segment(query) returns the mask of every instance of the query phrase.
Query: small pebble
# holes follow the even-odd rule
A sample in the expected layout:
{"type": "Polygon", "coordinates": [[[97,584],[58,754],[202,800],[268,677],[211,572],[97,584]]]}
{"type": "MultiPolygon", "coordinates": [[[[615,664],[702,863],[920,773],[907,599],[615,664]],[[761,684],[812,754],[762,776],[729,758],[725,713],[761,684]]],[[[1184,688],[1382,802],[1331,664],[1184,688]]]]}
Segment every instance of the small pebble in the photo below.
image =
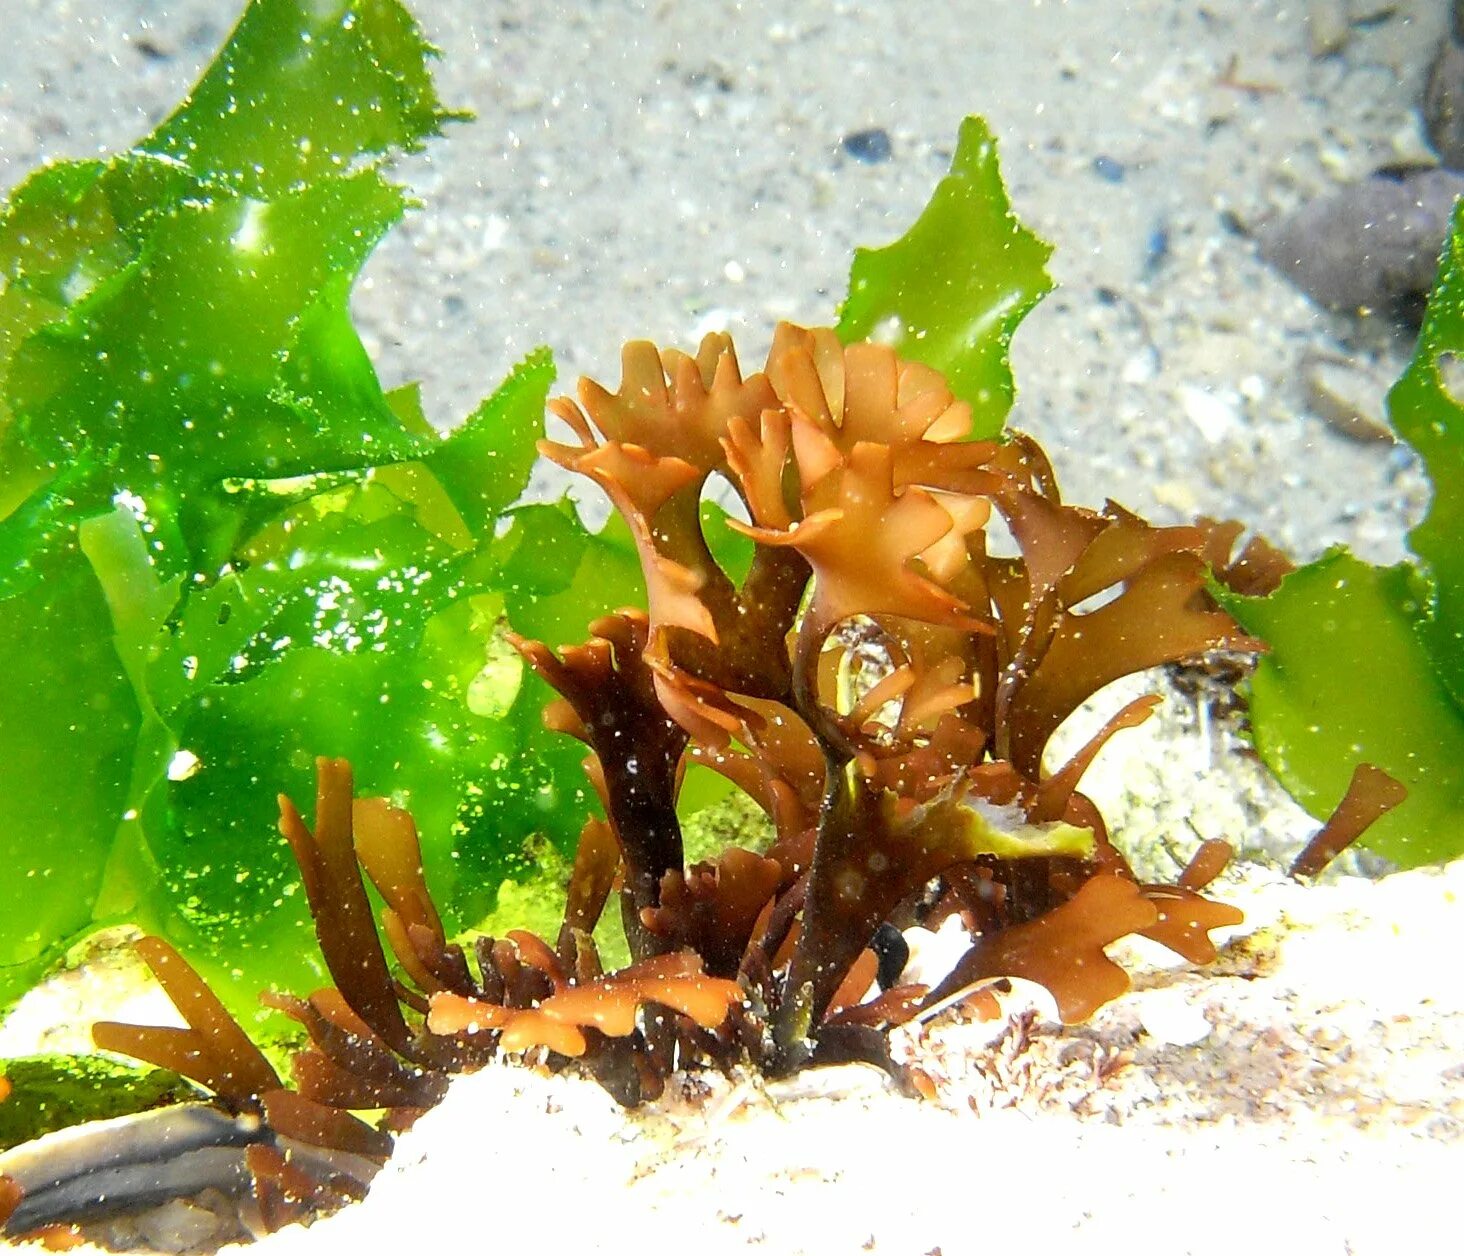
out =
{"type": "Polygon", "coordinates": [[[1414,468],[1416,461],[1416,456],[1409,446],[1397,442],[1389,452],[1387,458],[1387,463],[1390,479],[1395,478],[1414,468]]]}
{"type": "Polygon", "coordinates": [[[1183,410],[1209,444],[1215,444],[1226,437],[1238,425],[1240,417],[1235,406],[1223,397],[1203,387],[1184,383],[1179,389],[1180,398],[1183,410]]]}
{"type": "Polygon", "coordinates": [[[1152,228],[1146,240],[1143,271],[1146,277],[1152,277],[1163,265],[1169,256],[1170,248],[1170,235],[1167,225],[1161,221],[1152,228]]]}
{"type": "Polygon", "coordinates": [[[1400,6],[1393,0],[1349,0],[1348,6],[1349,18],[1354,25],[1366,28],[1383,24],[1396,16],[1400,6]]]}
{"type": "Polygon", "coordinates": [[[230,1241],[238,1237],[240,1227],[237,1221],[186,1200],[175,1200],[164,1204],[137,1218],[135,1224],[139,1237],[156,1250],[164,1252],[187,1252],[230,1241]]]}
{"type": "Polygon", "coordinates": [[[1304,367],[1304,377],[1309,405],[1312,411],[1345,436],[1361,441],[1391,442],[1395,437],[1384,419],[1387,383],[1345,361],[1313,357],[1304,367]]]}
{"type": "Polygon", "coordinates": [[[1447,38],[1439,46],[1430,67],[1420,111],[1429,142],[1443,164],[1455,168],[1464,163],[1464,94],[1464,47],[1447,38]]]}
{"type": "Polygon", "coordinates": [[[1134,996],[1143,1028],[1157,1043],[1179,1047],[1193,1046],[1210,1036],[1213,1027],[1202,1009],[1191,1003],[1182,990],[1175,988],[1161,988],[1140,992],[1134,996]]]}
{"type": "Polygon", "coordinates": [[[1190,516],[1198,512],[1199,500],[1192,487],[1181,480],[1170,479],[1157,482],[1152,489],[1154,500],[1182,515],[1190,516]]]}
{"type": "Polygon", "coordinates": [[[1092,166],[1094,173],[1104,181],[1113,184],[1121,183],[1125,176],[1126,171],[1124,166],[1119,162],[1105,155],[1100,155],[1093,159],[1092,166]]]}
{"type": "Polygon", "coordinates": [[[725,331],[728,327],[736,325],[740,317],[739,312],[724,307],[716,306],[703,311],[695,320],[691,329],[691,340],[695,344],[708,334],[725,331]]]}
{"type": "Polygon", "coordinates": [[[1121,368],[1120,377],[1125,384],[1144,384],[1155,378],[1158,373],[1159,364],[1157,351],[1151,346],[1147,346],[1143,349],[1129,356],[1121,368]]]}
{"type": "Polygon", "coordinates": [[[1314,58],[1321,58],[1340,52],[1351,39],[1351,28],[1345,0],[1308,0],[1306,11],[1309,51],[1314,58]]]}
{"type": "Polygon", "coordinates": [[[901,976],[902,982],[923,984],[934,987],[946,977],[971,947],[971,939],[957,916],[947,918],[936,932],[917,926],[904,931],[904,937],[908,950],[908,957],[901,976]]]}
{"type": "Polygon", "coordinates": [[[842,146],[847,153],[858,161],[868,164],[876,164],[891,160],[893,153],[892,141],[888,133],[882,128],[870,128],[845,135],[842,141],[842,146]]]}
{"type": "Polygon", "coordinates": [[[174,55],[173,51],[151,37],[144,36],[132,39],[132,46],[146,61],[160,62],[170,60],[174,55]]]}

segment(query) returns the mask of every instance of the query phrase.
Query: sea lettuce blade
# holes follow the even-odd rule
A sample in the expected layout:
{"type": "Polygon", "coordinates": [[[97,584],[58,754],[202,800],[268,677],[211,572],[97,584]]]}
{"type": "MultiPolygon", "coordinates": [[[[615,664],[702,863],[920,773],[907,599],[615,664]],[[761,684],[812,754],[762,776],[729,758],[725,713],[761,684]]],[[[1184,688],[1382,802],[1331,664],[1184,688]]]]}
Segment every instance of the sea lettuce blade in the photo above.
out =
{"type": "Polygon", "coordinates": [[[142,718],[126,673],[112,645],[110,611],[84,554],[73,544],[47,552],[37,578],[15,595],[0,601],[0,664],[7,675],[0,710],[0,786],[7,800],[5,824],[0,836],[0,1008],[19,995],[93,923],[93,910],[120,819],[127,807],[131,760],[142,718]]]}
{"type": "Polygon", "coordinates": [[[1044,268],[1052,249],[1018,222],[1010,207],[997,162],[996,145],[984,120],[969,116],[963,123],[949,174],[940,182],[920,217],[904,236],[884,248],[856,250],[837,332],[846,343],[867,338],[887,339],[903,357],[943,371],[954,393],[972,405],[976,438],[999,436],[1015,394],[1006,351],[1017,324],[1053,285],[1044,268]]]}
{"type": "Polygon", "coordinates": [[[0,921],[0,1002],[20,992],[74,941],[101,924],[125,920],[168,935],[248,1019],[265,984],[310,990],[322,979],[287,850],[275,830],[277,793],[309,800],[315,754],[347,754],[356,761],[359,788],[410,803],[422,820],[425,861],[452,927],[481,917],[503,876],[531,874],[520,853],[534,833],[568,845],[585,811],[578,755],[547,734],[497,625],[505,603],[493,558],[503,512],[527,479],[554,365],[537,353],[451,438],[437,436],[408,390],[385,395],[349,317],[349,290],[370,249],[403,212],[407,198],[374,167],[395,150],[418,146],[444,118],[425,68],[429,50],[396,0],[258,0],[188,103],[139,148],[108,161],[63,164],[31,177],[0,217],[0,623],[0,666],[25,676],[0,695],[0,789],[27,799],[5,849],[19,898],[0,921]]]}
{"type": "Polygon", "coordinates": [[[115,455],[117,477],[136,489],[158,479],[178,495],[231,476],[286,475],[412,456],[416,449],[386,405],[363,354],[350,363],[334,355],[327,384],[336,394],[353,383],[356,405],[310,403],[310,337],[321,332],[318,300],[327,299],[338,319],[345,317],[342,275],[353,276],[372,247],[402,211],[401,195],[370,171],[295,192],[269,204],[230,197],[178,208],[157,226],[141,258],[101,291],[32,336],[10,365],[10,400],[32,449],[58,467],[84,446],[115,455]]]}
{"type": "Polygon", "coordinates": [[[468,527],[478,533],[490,525],[521,494],[537,455],[536,443],[542,433],[545,402],[556,372],[549,352],[541,349],[530,355],[480,407],[422,460],[453,500],[468,527]]]}
{"type": "Polygon", "coordinates": [[[0,520],[55,474],[42,455],[25,448],[16,430],[9,385],[12,363],[27,341],[39,330],[64,319],[72,308],[133,265],[157,216],[199,189],[197,183],[182,167],[153,158],[124,157],[109,161],[60,162],[35,172],[16,189],[0,214],[0,520]]]}
{"type": "Polygon", "coordinates": [[[437,99],[427,62],[434,53],[399,0],[255,0],[186,102],[138,147],[171,158],[254,199],[271,199],[295,187],[346,171],[357,161],[420,147],[450,116],[437,99]]]}
{"type": "Polygon", "coordinates": [[[1456,206],[1453,224],[1411,363],[1388,395],[1388,411],[1394,428],[1421,456],[1433,489],[1428,514],[1409,535],[1410,548],[1425,562],[1433,590],[1419,628],[1440,677],[1458,705],[1464,710],[1464,408],[1455,392],[1464,376],[1464,207],[1456,206]]]}
{"type": "Polygon", "coordinates": [[[1217,591],[1221,601],[1246,629],[1270,645],[1251,680],[1250,705],[1255,744],[1269,767],[1300,803],[1319,818],[1328,814],[1344,794],[1355,765],[1363,761],[1380,767],[1408,787],[1407,800],[1367,830],[1365,847],[1408,867],[1464,855],[1464,720],[1437,674],[1417,631],[1421,610],[1415,573],[1408,564],[1376,569],[1339,550],[1289,575],[1269,597],[1245,598],[1217,591]]]}
{"type": "MultiPolygon", "coordinates": [[[[166,933],[209,963],[232,1005],[247,1007],[261,983],[308,989],[319,977],[297,873],[275,827],[277,794],[310,798],[316,755],[344,756],[353,762],[358,793],[390,796],[418,818],[426,872],[450,929],[467,927],[488,911],[501,881],[533,874],[521,852],[535,833],[569,848],[587,802],[578,757],[541,727],[538,706],[524,702],[520,662],[497,636],[503,574],[482,556],[496,541],[497,515],[479,512],[470,531],[432,471],[432,452],[420,463],[392,465],[298,502],[244,547],[245,562],[210,589],[196,590],[156,652],[150,682],[189,766],[185,773],[154,778],[144,811],[150,848],[159,865],[166,933]]],[[[553,366],[542,352],[516,371],[480,412],[495,417],[496,441],[481,432],[463,446],[432,437],[468,483],[475,458],[482,483],[529,463],[553,366]]]]}

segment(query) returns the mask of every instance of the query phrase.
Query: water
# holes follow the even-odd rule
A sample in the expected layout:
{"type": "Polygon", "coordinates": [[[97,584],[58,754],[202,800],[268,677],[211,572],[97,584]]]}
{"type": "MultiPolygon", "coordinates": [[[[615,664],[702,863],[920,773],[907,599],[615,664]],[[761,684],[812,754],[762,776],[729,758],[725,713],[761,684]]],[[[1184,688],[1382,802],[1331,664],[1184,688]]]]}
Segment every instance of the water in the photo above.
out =
{"type": "MultiPolygon", "coordinates": [[[[1416,105],[1447,6],[1420,0],[1353,27],[1339,54],[1313,56],[1307,6],[1224,0],[1203,6],[964,0],[928,14],[898,4],[784,3],[470,5],[423,0],[412,7],[444,55],[437,72],[445,101],[478,112],[401,171],[426,203],[375,255],[355,302],[386,383],[421,378],[429,414],[440,424],[458,420],[535,344],[553,347],[564,386],[582,372],[615,382],[620,341],[636,336],[689,347],[705,329],[727,326],[750,362],[759,360],[777,319],[832,322],[854,246],[885,243],[904,229],[946,167],[961,117],[980,112],[993,124],[1016,213],[1056,247],[1051,270],[1061,285],[1018,332],[1013,355],[1021,397],[1014,420],[1051,446],[1070,497],[1097,505],[1108,495],[1163,521],[1204,513],[1241,516],[1307,555],[1344,540],[1375,560],[1391,560],[1423,490],[1412,472],[1396,483],[1382,449],[1347,441],[1312,414],[1301,372],[1309,353],[1345,357],[1380,384],[1395,376],[1407,347],[1384,326],[1322,313],[1263,264],[1235,228],[1423,149],[1416,105]]],[[[7,96],[0,185],[9,185],[42,156],[72,156],[125,144],[171,107],[228,29],[227,4],[180,0],[165,9],[135,0],[96,13],[13,4],[0,69],[7,96]]]]}
{"type": "MultiPolygon", "coordinates": [[[[1021,394],[1013,420],[1048,444],[1070,498],[1095,505],[1110,496],[1163,523],[1203,513],[1242,518],[1307,556],[1342,540],[1373,560],[1394,560],[1424,494],[1417,472],[1322,422],[1301,381],[1310,356],[1337,357],[1363,378],[1386,382],[1402,368],[1408,341],[1385,322],[1324,314],[1257,258],[1244,228],[1384,163],[1422,152],[1416,104],[1445,6],[1418,0],[1354,27],[1336,55],[1314,56],[1305,15],[1327,7],[1215,1],[1202,7],[1153,0],[1121,6],[978,0],[944,5],[720,3],[490,5],[421,0],[412,7],[443,54],[437,79],[446,102],[478,113],[398,169],[425,202],[373,257],[355,296],[355,311],[387,387],[420,378],[428,414],[441,425],[462,417],[536,344],[554,349],[564,390],[583,372],[616,384],[621,341],[638,336],[690,348],[706,330],[731,330],[748,365],[758,363],[779,318],[817,325],[834,320],[854,246],[884,244],[905,229],[946,169],[962,116],[983,113],[998,139],[1015,212],[1056,247],[1051,269],[1060,285],[1019,331],[1011,354],[1021,394]]],[[[41,159],[118,148],[147,129],[178,99],[227,31],[219,0],[115,4],[102,15],[14,1],[0,60],[0,185],[8,187],[41,159]]]]}

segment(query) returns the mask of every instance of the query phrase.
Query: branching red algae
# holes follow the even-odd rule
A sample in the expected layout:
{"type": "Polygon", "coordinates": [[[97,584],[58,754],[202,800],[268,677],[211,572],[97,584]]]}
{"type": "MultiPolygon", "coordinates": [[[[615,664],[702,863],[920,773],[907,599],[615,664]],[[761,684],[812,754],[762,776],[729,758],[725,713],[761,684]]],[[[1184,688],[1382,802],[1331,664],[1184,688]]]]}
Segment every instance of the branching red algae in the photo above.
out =
{"type": "MultiPolygon", "coordinates": [[[[562,1067],[576,1060],[627,1105],[658,1096],[672,1067],[748,1059],[774,1073],[843,1058],[890,1064],[882,1032],[993,978],[1025,977],[1049,988],[1065,1021],[1081,1020],[1129,985],[1104,948],[1139,933],[1200,964],[1216,955],[1209,932],[1241,914],[1200,894],[1230,858],[1227,843],[1205,842],[1174,886],[1139,884],[1079,781],[1104,743],[1152,714],[1154,696],[1119,709],[1065,765],[1044,762],[1050,737],[1075,709],[1113,679],[1165,663],[1260,649],[1204,592],[1209,576],[1253,590],[1279,580],[1287,560],[1258,541],[1232,560],[1237,525],[1157,528],[1112,503],[1097,512],[1062,503],[1048,458],[1030,438],[970,441],[971,413],[936,372],[874,344],[841,345],[832,331],[780,325],[763,372],[744,377],[728,337],[707,336],[695,356],[628,344],[618,393],[583,380],[577,400],[551,403],[575,443],[541,442],[544,455],[601,485],[631,529],[646,580],[648,605],[594,618],[586,643],[557,651],[510,633],[508,640],[559,695],[545,722],[589,746],[588,772],[607,816],[586,821],[554,944],[522,931],[476,940],[471,957],[448,939],[424,881],[412,817],[381,799],[353,799],[349,765],[321,759],[313,830],[283,797],[280,827],[297,857],[334,990],[266,997],[309,1033],[289,1091],[178,955],[155,938],[140,945],[191,1028],[174,1030],[98,1025],[97,1043],[178,1069],[287,1137],[380,1163],[389,1141],[350,1112],[384,1108],[383,1130],[401,1129],[442,1096],[447,1075],[509,1051],[562,1067]],[[715,859],[685,868],[676,799],[689,762],[717,770],[768,813],[777,838],[763,853],[731,846],[715,859]],[[872,946],[884,922],[933,924],[956,912],[972,935],[971,948],[937,989],[899,985],[865,1002],[879,960],[872,946]],[[702,497],[713,475],[730,483],[747,515],[725,522],[755,542],[754,560],[740,584],[718,564],[703,524],[702,497]],[[615,894],[633,962],[606,974],[591,934],[615,894]],[[999,515],[1017,544],[1016,556],[993,555],[986,528],[999,515]],[[361,870],[386,902],[377,932],[361,870]]],[[[272,1221],[361,1186],[314,1176],[271,1145],[250,1154],[262,1207],[272,1221]]],[[[1297,861],[1295,872],[1314,873],[1398,798],[1398,786],[1376,770],[1360,772],[1343,806],[1297,861]]]]}
{"type": "MultiPolygon", "coordinates": [[[[770,1017],[773,1067],[788,1068],[816,1054],[818,1028],[842,982],[879,924],[950,867],[987,861],[1005,893],[987,929],[1030,921],[1069,900],[1093,871],[1123,864],[1076,783],[1106,738],[1148,716],[1147,700],[1122,711],[1067,767],[1044,776],[1041,753],[1055,728],[1094,691],[1123,674],[1216,649],[1259,649],[1204,597],[1206,533],[1199,528],[1155,528],[1112,504],[1101,514],[1062,504],[1046,456],[1025,437],[1003,445],[970,441],[971,415],[937,373],[871,343],[843,347],[830,331],[779,326],[765,372],[744,378],[726,337],[707,337],[695,358],[631,344],[619,393],[585,382],[578,403],[555,403],[579,444],[542,443],[544,454],[604,486],[635,536],[649,588],[647,623],[636,653],[662,709],[690,739],[691,754],[751,793],[772,816],[784,844],[803,838],[809,856],[776,887],[779,896],[806,878],[787,974],[756,993],[770,1017]],[[723,476],[741,496],[749,521],[727,521],[757,542],[757,559],[740,588],[714,562],[697,507],[710,476],[723,476]],[[985,527],[996,510],[1020,547],[1015,559],[989,555],[985,527]],[[767,562],[791,551],[803,566],[767,562]]],[[[536,643],[519,642],[527,660],[571,701],[584,726],[617,726],[625,704],[609,672],[595,691],[536,643]]],[[[655,941],[677,933],[667,918],[688,910],[679,865],[646,868],[644,841],[614,825],[636,886],[655,876],[664,898],[653,910],[634,904],[655,941]]],[[[608,798],[645,788],[600,757],[608,798]]],[[[722,934],[718,964],[752,913],[749,903],[722,934]]],[[[719,892],[704,872],[697,903],[706,920],[719,892]]],[[[666,791],[654,829],[669,828],[675,811],[666,791]]]]}

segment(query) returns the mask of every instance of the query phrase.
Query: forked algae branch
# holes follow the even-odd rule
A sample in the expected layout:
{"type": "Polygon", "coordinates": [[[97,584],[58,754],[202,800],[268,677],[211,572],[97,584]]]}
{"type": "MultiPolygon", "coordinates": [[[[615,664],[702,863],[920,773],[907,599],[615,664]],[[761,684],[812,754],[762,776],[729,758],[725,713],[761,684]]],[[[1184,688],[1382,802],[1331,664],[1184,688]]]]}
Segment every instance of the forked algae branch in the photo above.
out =
{"type": "MultiPolygon", "coordinates": [[[[1207,552],[1234,539],[1224,527],[1156,528],[1113,504],[1101,513],[1061,503],[1049,461],[1032,440],[969,441],[971,412],[931,367],[903,362],[891,348],[782,324],[764,370],[744,377],[729,338],[709,335],[696,356],[630,343],[618,392],[583,380],[578,400],[552,403],[576,443],[544,442],[543,452],[605,487],[634,537],[648,588],[646,608],[622,608],[592,622],[587,643],[558,650],[511,634],[510,641],[561,696],[545,710],[546,725],[589,746],[585,768],[607,816],[584,823],[556,939],[516,930],[464,946],[449,940],[424,878],[414,820],[385,799],[358,799],[345,761],[319,760],[313,826],[282,796],[279,825],[298,862],[332,987],[303,998],[271,992],[265,1002],[299,1022],[312,1044],[294,1057],[292,1090],[173,947],[154,937],[140,947],[189,1029],[98,1024],[96,1043],[191,1077],[255,1124],[244,1158],[265,1228],[360,1194],[399,1131],[444,1096],[447,1076],[507,1052],[559,1068],[578,1062],[626,1105],[659,1097],[672,1070],[752,1063],[775,1075],[820,1063],[862,1059],[918,1085],[887,1053],[887,1030],[998,978],[1023,977],[1049,988],[1064,1022],[1082,1020],[1129,984],[1103,948],[1129,933],[1146,936],[1198,964],[1216,956],[1208,931],[1242,916],[1201,893],[1230,855],[1225,843],[1205,843],[1174,886],[1138,883],[1079,781],[1104,742],[1151,715],[1155,697],[1122,707],[1064,766],[1042,770],[1046,740],[1079,704],[1116,677],[1216,649],[1257,649],[1206,595],[1207,552]],[[676,796],[689,763],[707,764],[757,801],[777,831],[766,852],[731,845],[713,860],[685,867],[676,796]],[[879,931],[952,918],[970,933],[970,947],[936,988],[892,979],[879,991],[879,931]],[[592,934],[610,902],[618,904],[632,962],[607,972],[592,934]],[[739,581],[718,562],[707,531],[717,526],[751,537],[757,548],[739,581]],[[734,485],[749,519],[702,515],[702,491],[713,473],[734,485]],[[1006,521],[1021,553],[995,558],[985,543],[993,512],[1006,521]],[[366,880],[385,903],[377,929],[366,880]],[[379,1126],[355,1114],[383,1110],[379,1126]]],[[[1334,854],[1386,805],[1358,795],[1318,849],[1334,854]]],[[[28,1227],[61,1218],[26,1204],[19,1191],[16,1210],[28,1227]]]]}

